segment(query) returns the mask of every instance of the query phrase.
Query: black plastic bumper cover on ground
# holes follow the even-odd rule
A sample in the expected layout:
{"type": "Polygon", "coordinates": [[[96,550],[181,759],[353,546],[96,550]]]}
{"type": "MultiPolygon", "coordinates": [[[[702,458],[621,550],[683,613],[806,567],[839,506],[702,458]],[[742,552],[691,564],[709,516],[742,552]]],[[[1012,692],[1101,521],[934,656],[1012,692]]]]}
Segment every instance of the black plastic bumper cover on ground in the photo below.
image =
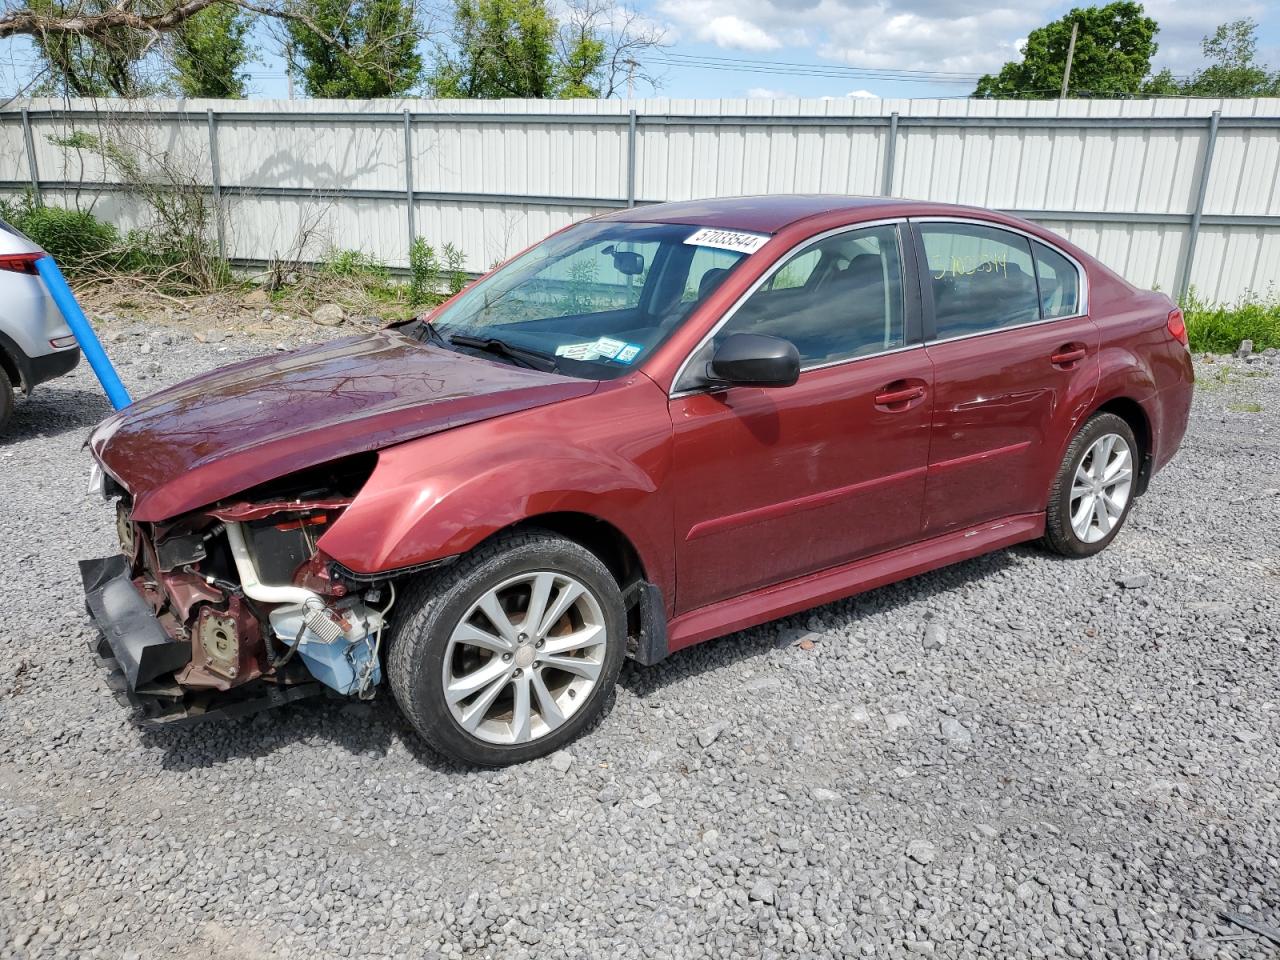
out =
{"type": "Polygon", "coordinates": [[[121,555],[111,557],[80,561],[80,568],[88,610],[107,642],[126,679],[129,689],[136,691],[139,686],[183,667],[191,661],[191,646],[189,642],[175,642],[166,632],[131,580],[128,561],[121,555]]]}
{"type": "Polygon", "coordinates": [[[186,689],[178,685],[171,675],[191,661],[191,643],[172,641],[132,582],[128,563],[122,555],[80,562],[88,610],[103,636],[91,647],[108,671],[107,683],[121,703],[134,708],[138,722],[144,725],[172,727],[217,719],[232,719],[302,699],[326,695],[327,687],[309,677],[301,667],[285,686],[254,680],[228,691],[186,689]]]}

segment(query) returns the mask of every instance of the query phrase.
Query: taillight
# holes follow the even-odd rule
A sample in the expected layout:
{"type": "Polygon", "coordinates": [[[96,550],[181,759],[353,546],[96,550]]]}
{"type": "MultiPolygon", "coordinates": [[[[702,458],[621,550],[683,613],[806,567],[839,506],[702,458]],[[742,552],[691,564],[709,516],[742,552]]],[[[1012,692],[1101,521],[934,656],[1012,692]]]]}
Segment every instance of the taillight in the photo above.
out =
{"type": "Polygon", "coordinates": [[[1185,347],[1189,347],[1189,339],[1183,312],[1180,308],[1175,307],[1168,315],[1167,326],[1170,334],[1185,347]]]}
{"type": "Polygon", "coordinates": [[[37,275],[36,262],[43,257],[43,252],[15,255],[6,255],[0,256],[0,270],[22,273],[30,275],[37,275]]]}
{"type": "Polygon", "coordinates": [[[50,346],[56,349],[62,349],[70,347],[77,343],[77,338],[73,335],[60,337],[49,339],[50,346]]]}

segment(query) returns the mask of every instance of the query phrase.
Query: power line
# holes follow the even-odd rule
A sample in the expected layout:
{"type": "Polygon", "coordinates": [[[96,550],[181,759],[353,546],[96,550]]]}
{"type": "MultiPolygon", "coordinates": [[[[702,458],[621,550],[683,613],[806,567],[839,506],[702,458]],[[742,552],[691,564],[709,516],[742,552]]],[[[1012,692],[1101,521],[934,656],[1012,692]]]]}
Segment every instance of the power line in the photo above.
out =
{"type": "MultiPolygon", "coordinates": [[[[905,83],[950,84],[970,87],[982,78],[984,74],[848,66],[837,64],[806,64],[789,61],[770,61],[716,56],[684,54],[667,51],[652,54],[654,60],[667,66],[685,69],[829,79],[880,81],[905,83]]],[[[1125,98],[1140,95],[1116,90],[1109,95],[1125,98]]],[[[1079,90],[1079,94],[1098,96],[1108,92],[1079,90]]],[[[1187,76],[1174,74],[1174,80],[1186,80],[1187,76]]],[[[1044,93],[1053,93],[1056,89],[1045,88],[1044,93]]]]}
{"type": "Polygon", "coordinates": [[[983,74],[951,71],[867,67],[845,64],[804,63],[791,61],[765,60],[723,56],[686,54],[663,50],[661,56],[687,61],[740,65],[756,69],[796,68],[806,70],[820,70],[856,74],[892,74],[896,76],[915,76],[931,78],[949,78],[968,81],[979,79],[983,74]]]}
{"type": "Polygon", "coordinates": [[[837,68],[829,69],[821,65],[810,68],[784,67],[772,67],[766,64],[755,66],[708,63],[671,59],[664,55],[657,55],[654,60],[665,65],[680,68],[739,73],[751,73],[782,76],[812,77],[849,80],[879,80],[909,83],[973,85],[980,76],[976,75],[972,78],[913,76],[891,71],[863,71],[855,73],[837,68]]]}

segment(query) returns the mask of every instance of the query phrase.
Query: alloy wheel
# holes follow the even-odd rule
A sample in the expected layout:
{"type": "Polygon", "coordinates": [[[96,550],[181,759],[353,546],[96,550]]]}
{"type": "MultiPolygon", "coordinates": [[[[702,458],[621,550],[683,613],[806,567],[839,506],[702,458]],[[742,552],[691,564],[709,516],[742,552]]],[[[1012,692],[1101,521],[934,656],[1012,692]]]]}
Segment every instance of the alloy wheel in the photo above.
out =
{"type": "Polygon", "coordinates": [[[521,574],[491,588],[467,610],[451,634],[445,654],[443,672],[445,699],[456,722],[471,735],[492,744],[521,744],[544,737],[565,723],[588,699],[604,667],[607,632],[601,603],[581,581],[565,573],[544,570],[521,574]]]}
{"type": "Polygon", "coordinates": [[[1130,498],[1133,478],[1133,456],[1129,443],[1121,435],[1110,433],[1101,436],[1089,447],[1076,470],[1070,494],[1070,513],[1072,529],[1077,537],[1085,543],[1095,543],[1107,537],[1120,521],[1130,498]]]}

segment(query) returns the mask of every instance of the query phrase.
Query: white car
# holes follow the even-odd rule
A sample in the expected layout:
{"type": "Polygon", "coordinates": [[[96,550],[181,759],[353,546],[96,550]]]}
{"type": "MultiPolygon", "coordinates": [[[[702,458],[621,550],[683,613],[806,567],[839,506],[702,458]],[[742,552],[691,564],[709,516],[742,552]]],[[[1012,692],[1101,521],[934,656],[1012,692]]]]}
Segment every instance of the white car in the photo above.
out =
{"type": "Polygon", "coordinates": [[[78,364],[80,352],[77,342],[38,274],[35,263],[45,252],[11,225],[0,219],[0,434],[13,413],[15,392],[19,388],[28,396],[35,386],[70,372],[78,364]]]}

